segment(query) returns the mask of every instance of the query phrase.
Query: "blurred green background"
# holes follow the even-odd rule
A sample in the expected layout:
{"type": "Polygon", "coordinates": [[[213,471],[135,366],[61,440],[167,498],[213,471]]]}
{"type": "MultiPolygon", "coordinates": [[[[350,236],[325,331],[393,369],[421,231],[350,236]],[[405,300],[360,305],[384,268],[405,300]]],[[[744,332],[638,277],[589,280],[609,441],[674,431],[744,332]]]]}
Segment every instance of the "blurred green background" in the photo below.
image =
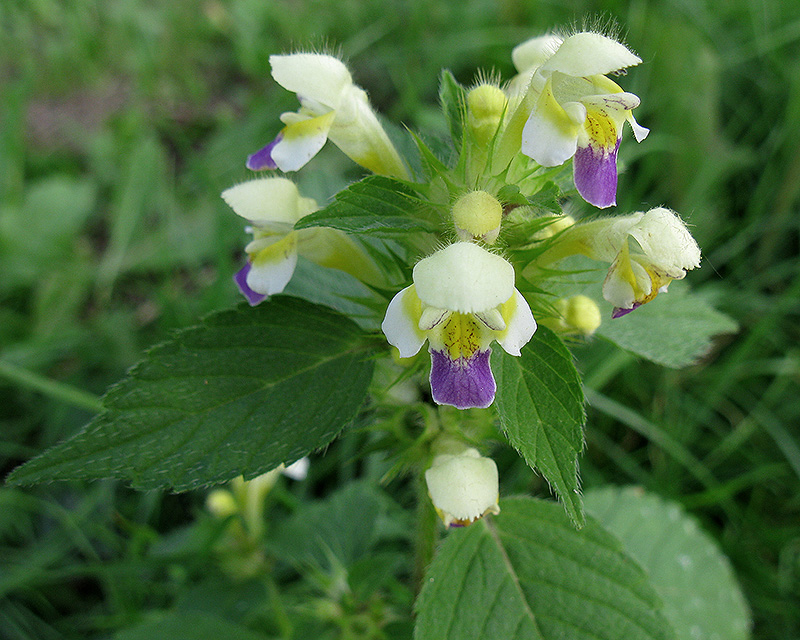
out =
{"type": "MultiPolygon", "coordinates": [[[[242,225],[218,197],[223,189],[247,177],[243,159],[275,136],[280,111],[294,109],[294,98],[270,80],[268,55],[310,47],[340,50],[377,108],[392,121],[438,133],[446,129],[437,108],[438,75],[445,66],[468,85],[479,68],[511,78],[510,48],[535,34],[569,25],[617,23],[627,42],[645,61],[624,78],[623,87],[643,98],[636,118],[653,132],[643,144],[623,143],[618,211],[625,213],[664,203],[687,219],[704,252],[703,266],[687,280],[741,325],[739,334],[721,337],[703,362],[678,372],[639,361],[599,340],[577,352],[590,398],[587,451],[580,462],[584,486],[635,483],[680,502],[696,516],[729,556],[753,611],[755,638],[800,638],[800,208],[800,2],[776,0],[562,0],[558,1],[208,0],[204,2],[7,0],[0,4],[0,469],[3,473],[77,430],[92,416],[101,393],[139,359],[145,348],[212,311],[239,301],[231,280],[246,240],[242,225]]],[[[139,494],[110,482],[13,489],[0,486],[0,638],[29,639],[108,637],[175,603],[204,561],[152,553],[152,545],[198,515],[204,495],[139,494]]],[[[357,174],[336,150],[327,149],[300,177],[305,192],[323,201],[357,174]]],[[[353,457],[354,445],[346,436],[314,472],[319,483],[353,457]]]]}

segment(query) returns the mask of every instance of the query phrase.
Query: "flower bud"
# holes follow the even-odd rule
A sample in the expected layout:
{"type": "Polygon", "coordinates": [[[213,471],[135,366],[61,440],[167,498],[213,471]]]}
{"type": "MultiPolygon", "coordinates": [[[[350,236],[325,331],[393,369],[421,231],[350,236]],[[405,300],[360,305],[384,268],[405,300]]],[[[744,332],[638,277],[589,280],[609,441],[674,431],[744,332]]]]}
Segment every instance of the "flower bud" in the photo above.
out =
{"type": "Polygon", "coordinates": [[[503,208],[499,201],[492,195],[484,191],[472,191],[459,198],[453,207],[453,219],[459,239],[463,241],[469,241],[473,239],[480,239],[490,244],[496,240],[499,233],[502,220],[503,208]]]}
{"type": "Polygon", "coordinates": [[[561,314],[561,328],[564,332],[580,334],[584,336],[591,336],[601,324],[601,314],[598,305],[589,297],[582,295],[575,295],[570,297],[560,299],[557,303],[557,307],[561,314]]]}
{"type": "Polygon", "coordinates": [[[213,515],[219,518],[224,518],[236,514],[239,509],[234,496],[228,491],[224,489],[217,489],[208,494],[206,501],[206,507],[213,515]]]}
{"type": "Polygon", "coordinates": [[[466,526],[488,513],[498,514],[499,484],[497,468],[493,460],[481,456],[475,448],[468,448],[457,454],[442,454],[435,457],[431,467],[424,473],[430,497],[437,512],[446,526],[466,526]]]}
{"type": "Polygon", "coordinates": [[[482,84],[467,93],[467,105],[468,125],[478,143],[482,145],[489,144],[499,127],[505,111],[507,102],[505,94],[498,87],[488,84],[482,84]]]}

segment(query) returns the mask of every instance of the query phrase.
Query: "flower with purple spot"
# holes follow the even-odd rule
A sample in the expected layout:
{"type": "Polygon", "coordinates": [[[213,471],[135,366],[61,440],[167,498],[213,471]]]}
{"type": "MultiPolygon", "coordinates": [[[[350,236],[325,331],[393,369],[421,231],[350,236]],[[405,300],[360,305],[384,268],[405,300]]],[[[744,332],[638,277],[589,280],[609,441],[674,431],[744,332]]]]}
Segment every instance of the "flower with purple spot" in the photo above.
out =
{"type": "Polygon", "coordinates": [[[356,244],[343,232],[330,228],[293,229],[296,222],[317,209],[317,204],[313,199],[302,197],[293,181],[280,177],[272,177],[253,180],[231,187],[222,193],[222,197],[235,213],[249,221],[248,231],[253,234],[253,239],[245,248],[247,263],[234,275],[234,281],[251,306],[255,306],[271,295],[282,292],[293,276],[298,258],[298,253],[323,266],[345,271],[367,282],[380,283],[380,274],[376,266],[356,244]]]}
{"type": "Polygon", "coordinates": [[[398,348],[401,357],[410,357],[417,354],[427,339],[431,356],[430,380],[433,398],[436,403],[451,405],[460,409],[488,407],[494,400],[496,385],[490,366],[490,343],[496,340],[507,353],[517,356],[536,330],[536,324],[526,300],[514,287],[514,268],[507,261],[471,242],[457,242],[418,262],[413,271],[413,284],[399,292],[389,304],[381,327],[389,343],[398,348]]]}
{"type": "Polygon", "coordinates": [[[286,89],[296,93],[301,106],[297,112],[288,112],[281,115],[284,127],[273,141],[247,158],[247,167],[252,170],[279,169],[285,172],[298,170],[319,152],[329,138],[352,160],[377,174],[406,178],[408,174],[403,163],[369,103],[366,93],[354,83],[347,67],[338,59],[329,55],[310,53],[299,53],[290,55],[270,55],[272,75],[276,82],[286,89]]]}
{"type": "Polygon", "coordinates": [[[597,33],[581,32],[564,39],[554,54],[537,67],[532,77],[528,92],[534,92],[533,107],[522,133],[522,152],[543,166],[558,166],[573,157],[574,184],[585,201],[602,208],[616,204],[617,174],[617,154],[625,121],[630,124],[637,142],[643,140],[650,131],[635,121],[631,111],[641,103],[638,97],[623,90],[605,75],[640,63],[641,59],[619,42],[597,33]]]}

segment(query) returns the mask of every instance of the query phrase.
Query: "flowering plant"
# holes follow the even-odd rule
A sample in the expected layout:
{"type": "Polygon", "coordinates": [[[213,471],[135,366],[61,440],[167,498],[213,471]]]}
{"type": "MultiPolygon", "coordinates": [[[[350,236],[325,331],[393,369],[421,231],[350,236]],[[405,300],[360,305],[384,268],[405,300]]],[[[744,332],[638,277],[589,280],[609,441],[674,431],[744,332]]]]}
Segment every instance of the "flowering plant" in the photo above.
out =
{"type": "MultiPolygon", "coordinates": [[[[682,287],[666,294],[669,285],[700,265],[701,251],[680,215],[664,207],[620,215],[601,215],[598,210],[616,205],[619,157],[626,122],[639,143],[649,134],[633,117],[641,99],[608,78],[642,62],[626,45],[598,32],[532,38],[511,53],[519,74],[507,83],[481,81],[467,89],[443,72],[440,97],[450,139],[436,140],[386,127],[342,60],[328,54],[304,53],[271,56],[272,78],[299,98],[299,111],[284,113],[274,139],[246,159],[248,170],[271,172],[230,187],[221,196],[253,236],[234,280],[247,303],[213,315],[157,348],[104,398],[105,410],[80,433],[17,470],[10,479],[19,483],[68,478],[121,477],[140,488],[191,489],[243,477],[248,481],[323,449],[353,424],[382,435],[375,442],[393,461],[385,477],[415,477],[421,513],[438,514],[444,526],[468,529],[452,535],[430,564],[432,545],[420,545],[419,569],[428,575],[417,602],[416,638],[479,637],[477,629],[495,629],[489,637],[672,638],[673,613],[657,604],[664,595],[597,519],[587,517],[579,481],[578,458],[584,446],[584,390],[570,349],[599,337],[666,366],[687,366],[706,352],[713,334],[731,330],[730,322],[682,287]],[[290,172],[314,170],[313,159],[329,141],[370,174],[320,203],[302,194],[290,172]],[[549,501],[503,497],[497,464],[487,455],[502,438],[550,484],[564,508],[549,501]],[[669,319],[675,309],[706,320],[676,327],[669,319]]],[[[278,481],[275,473],[248,492],[241,479],[234,493],[216,493],[209,504],[225,517],[238,513],[235,496],[242,495],[248,531],[263,535],[253,504],[278,481]]],[[[420,535],[438,535],[428,519],[420,535]]],[[[263,555],[248,553],[247,572],[263,555]]]]}

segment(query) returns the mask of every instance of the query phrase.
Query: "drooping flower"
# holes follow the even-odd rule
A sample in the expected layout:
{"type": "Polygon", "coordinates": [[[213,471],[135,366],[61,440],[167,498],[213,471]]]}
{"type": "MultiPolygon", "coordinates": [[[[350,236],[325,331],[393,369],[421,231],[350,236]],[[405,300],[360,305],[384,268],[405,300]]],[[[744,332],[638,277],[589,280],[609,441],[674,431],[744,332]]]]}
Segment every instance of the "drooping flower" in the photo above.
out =
{"type": "Polygon", "coordinates": [[[557,166],[574,157],[574,179],[577,190],[587,202],[603,208],[616,204],[617,172],[617,154],[624,122],[629,123],[638,142],[650,132],[635,121],[631,111],[641,103],[638,97],[623,90],[605,75],[640,63],[641,59],[622,44],[598,33],[582,32],[566,38],[554,53],[538,67],[532,77],[529,91],[535,92],[535,102],[522,133],[522,152],[544,166],[557,166]]]}
{"type": "Polygon", "coordinates": [[[377,174],[406,178],[407,172],[397,152],[377,118],[363,89],[354,84],[350,73],[344,63],[329,54],[299,53],[290,55],[271,55],[270,60],[273,78],[284,88],[297,94],[301,107],[297,112],[287,112],[280,116],[285,126],[274,140],[248,158],[247,167],[252,170],[277,169],[284,171],[296,171],[302,167],[322,149],[327,139],[331,140],[352,160],[377,174]]]}
{"type": "Polygon", "coordinates": [[[389,304],[381,327],[389,343],[398,348],[401,357],[410,357],[417,354],[427,339],[431,356],[430,380],[434,402],[455,406],[460,409],[489,406],[494,400],[496,385],[490,366],[490,343],[495,339],[508,354],[519,356],[521,347],[529,341],[537,326],[526,300],[514,287],[514,268],[506,260],[470,242],[457,242],[420,261],[413,269],[413,284],[399,292],[389,304]]]}
{"type": "Polygon", "coordinates": [[[269,296],[283,291],[294,273],[299,253],[323,266],[339,269],[367,281],[374,281],[379,278],[376,267],[357,245],[341,231],[325,228],[293,230],[294,222],[318,209],[314,199],[302,197],[293,181],[280,177],[253,180],[231,187],[222,193],[222,197],[235,213],[249,221],[253,239],[245,248],[247,263],[234,277],[236,284],[251,305],[256,305],[269,296]]]}
{"type": "Polygon", "coordinates": [[[658,207],[644,213],[638,212],[628,216],[597,220],[572,226],[560,236],[555,252],[564,255],[581,253],[593,259],[611,263],[603,285],[603,297],[614,305],[613,317],[619,317],[654,299],[659,292],[664,292],[672,280],[685,278],[686,272],[699,266],[701,255],[700,248],[678,215],[669,209],[658,207]]]}
{"type": "Polygon", "coordinates": [[[492,459],[481,456],[475,448],[467,448],[460,452],[440,454],[434,458],[431,466],[425,473],[426,484],[433,504],[444,525],[448,527],[467,526],[488,513],[498,514],[499,484],[497,467],[492,459]]]}

